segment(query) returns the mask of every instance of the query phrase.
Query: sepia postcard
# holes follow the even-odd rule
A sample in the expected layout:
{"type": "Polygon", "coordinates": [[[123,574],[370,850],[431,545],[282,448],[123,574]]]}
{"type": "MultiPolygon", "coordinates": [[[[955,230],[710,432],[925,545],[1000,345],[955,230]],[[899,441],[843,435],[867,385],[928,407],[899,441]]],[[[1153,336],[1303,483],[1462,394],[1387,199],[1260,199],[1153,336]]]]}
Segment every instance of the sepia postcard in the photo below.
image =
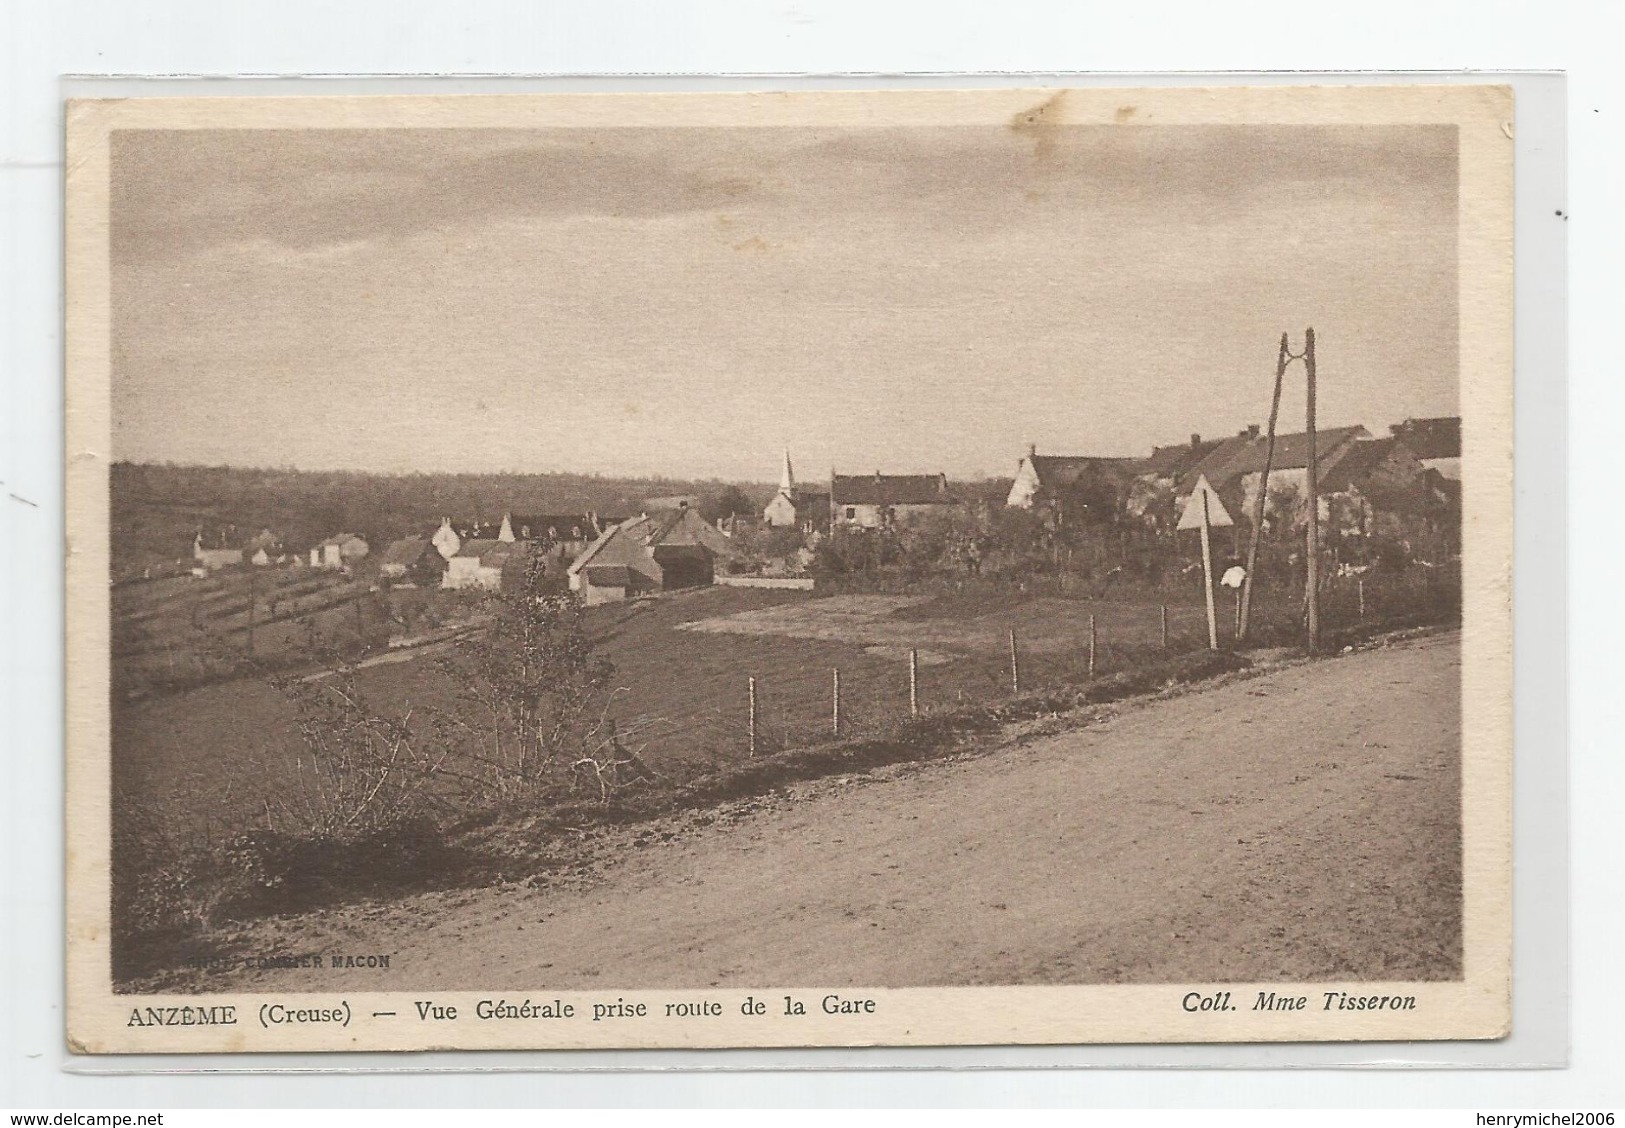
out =
{"type": "Polygon", "coordinates": [[[68,1041],[79,1053],[1495,1039],[1511,1030],[1512,94],[1502,86],[1439,85],[84,100],[67,105],[68,1041]]]}

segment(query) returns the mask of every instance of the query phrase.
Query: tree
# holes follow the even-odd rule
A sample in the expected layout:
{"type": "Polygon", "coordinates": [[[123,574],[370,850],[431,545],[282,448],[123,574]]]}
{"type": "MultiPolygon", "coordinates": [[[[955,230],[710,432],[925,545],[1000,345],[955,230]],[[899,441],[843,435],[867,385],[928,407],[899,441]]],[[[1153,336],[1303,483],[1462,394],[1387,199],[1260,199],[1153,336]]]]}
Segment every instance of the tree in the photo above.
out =
{"type": "Polygon", "coordinates": [[[585,628],[580,597],[549,584],[542,552],[532,550],[522,581],[492,600],[493,620],[488,635],[462,641],[439,665],[456,687],[458,707],[436,714],[467,762],[467,774],[500,799],[573,790],[588,776],[604,797],[628,778],[647,771],[633,754],[627,754],[608,710],[614,664],[595,655],[585,628]]]}
{"type": "Polygon", "coordinates": [[[758,507],[737,485],[726,485],[702,497],[699,504],[700,515],[707,521],[713,524],[730,517],[754,514],[758,507]]]}

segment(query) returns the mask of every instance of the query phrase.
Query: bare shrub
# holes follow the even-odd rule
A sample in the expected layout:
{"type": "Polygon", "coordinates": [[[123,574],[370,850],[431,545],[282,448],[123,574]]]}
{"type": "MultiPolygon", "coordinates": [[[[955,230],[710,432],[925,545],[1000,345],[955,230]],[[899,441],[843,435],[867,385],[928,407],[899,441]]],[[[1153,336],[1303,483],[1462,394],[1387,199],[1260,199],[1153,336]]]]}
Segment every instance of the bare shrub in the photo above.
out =
{"type": "Polygon", "coordinates": [[[344,841],[386,832],[425,813],[429,807],[445,799],[434,787],[441,773],[450,773],[451,750],[432,726],[416,725],[410,709],[397,717],[369,702],[358,684],[354,665],[344,664],[325,676],[281,677],[275,682],[294,705],[301,744],[290,785],[263,800],[268,828],[307,837],[344,841]]]}

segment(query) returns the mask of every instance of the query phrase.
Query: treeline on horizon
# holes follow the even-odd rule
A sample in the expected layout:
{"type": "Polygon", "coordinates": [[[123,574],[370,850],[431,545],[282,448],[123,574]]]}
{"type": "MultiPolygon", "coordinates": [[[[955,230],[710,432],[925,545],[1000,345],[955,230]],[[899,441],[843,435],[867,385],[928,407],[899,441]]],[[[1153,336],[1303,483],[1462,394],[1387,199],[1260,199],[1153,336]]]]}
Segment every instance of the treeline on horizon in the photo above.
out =
{"type": "Polygon", "coordinates": [[[421,530],[445,516],[461,521],[498,521],[505,512],[571,514],[591,511],[608,516],[627,516],[641,511],[646,499],[674,495],[708,496],[734,486],[759,506],[766,503],[776,486],[760,483],[657,477],[631,477],[565,473],[384,473],[336,470],[326,471],[115,462],[111,468],[111,544],[114,569],[176,560],[189,554],[194,536],[200,529],[211,547],[223,531],[233,527],[244,537],[267,527],[281,538],[286,552],[300,551],[340,531],[361,534],[375,547],[421,530]]]}

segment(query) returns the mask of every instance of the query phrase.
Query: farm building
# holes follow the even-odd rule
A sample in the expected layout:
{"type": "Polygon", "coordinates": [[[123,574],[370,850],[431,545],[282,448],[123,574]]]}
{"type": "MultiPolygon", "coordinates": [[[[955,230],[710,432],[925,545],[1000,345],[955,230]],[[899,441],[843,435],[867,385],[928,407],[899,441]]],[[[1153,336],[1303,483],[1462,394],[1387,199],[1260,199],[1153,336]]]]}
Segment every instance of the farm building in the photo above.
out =
{"type": "Polygon", "coordinates": [[[385,547],[378,560],[380,574],[389,579],[424,586],[439,585],[448,567],[447,561],[429,537],[415,535],[398,540],[385,547]]]}
{"type": "Polygon", "coordinates": [[[464,541],[457,555],[447,560],[447,567],[441,582],[443,588],[452,590],[474,588],[494,591],[503,588],[506,577],[513,577],[516,569],[525,566],[527,547],[516,542],[493,539],[464,541]]]}
{"type": "Polygon", "coordinates": [[[1460,481],[1461,437],[1461,421],[1459,417],[1441,417],[1437,418],[1408,419],[1402,423],[1391,425],[1390,432],[1410,449],[1424,468],[1438,472],[1443,478],[1460,481]]]}
{"type": "Polygon", "coordinates": [[[581,593],[589,605],[619,600],[638,594],[711,584],[717,558],[732,558],[737,552],[727,537],[702,519],[696,510],[684,507],[671,512],[638,517],[607,529],[568,567],[570,589],[581,593]]]}
{"type": "Polygon", "coordinates": [[[958,504],[958,499],[949,492],[945,474],[909,475],[884,475],[877,471],[874,475],[844,476],[831,472],[831,525],[836,528],[881,528],[904,523],[919,516],[944,512],[946,507],[958,504]]]}
{"type": "Polygon", "coordinates": [[[338,533],[310,549],[310,566],[337,570],[352,567],[371,551],[365,539],[356,534],[338,533]]]}
{"type": "Polygon", "coordinates": [[[826,492],[797,489],[789,453],[787,449],[784,453],[781,477],[778,491],[763,510],[762,519],[765,525],[772,528],[798,528],[807,533],[827,531],[830,519],[830,494],[826,492]]]}
{"type": "Polygon", "coordinates": [[[224,547],[204,548],[202,535],[200,532],[194,540],[192,555],[196,565],[194,571],[209,572],[240,565],[244,562],[244,554],[242,548],[230,548],[224,547]]]}
{"type": "Polygon", "coordinates": [[[1133,460],[1113,457],[1040,455],[1030,446],[1028,455],[1021,460],[1006,501],[1008,507],[1043,511],[1057,520],[1115,520],[1125,504],[1132,479],[1133,460]]]}

